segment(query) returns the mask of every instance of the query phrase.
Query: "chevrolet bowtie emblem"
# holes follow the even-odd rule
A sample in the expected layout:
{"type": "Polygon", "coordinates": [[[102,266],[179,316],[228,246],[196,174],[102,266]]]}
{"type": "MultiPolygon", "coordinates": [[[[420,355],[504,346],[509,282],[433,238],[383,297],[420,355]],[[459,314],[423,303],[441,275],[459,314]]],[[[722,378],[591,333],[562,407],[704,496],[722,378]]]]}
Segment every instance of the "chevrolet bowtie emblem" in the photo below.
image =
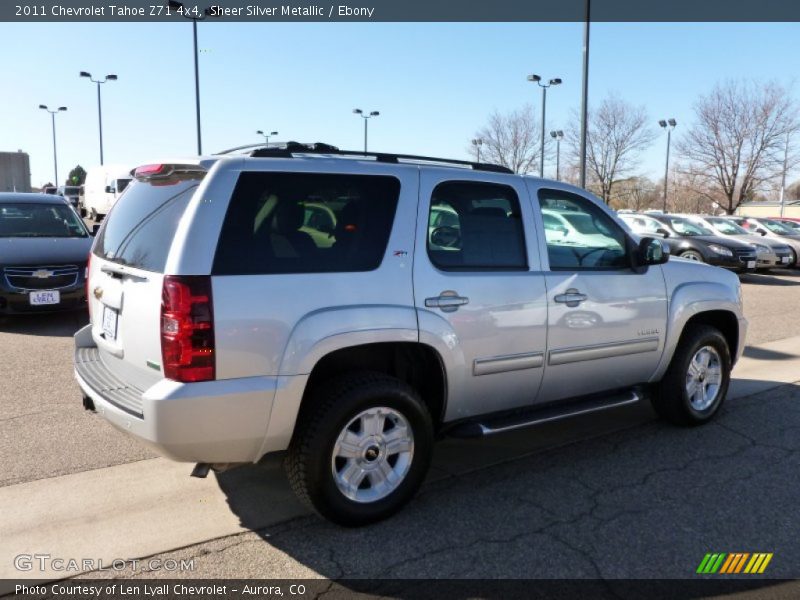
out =
{"type": "Polygon", "coordinates": [[[32,274],[33,277],[42,279],[49,278],[53,275],[53,271],[52,271],[45,269],[41,269],[34,271],[32,274]]]}
{"type": "Polygon", "coordinates": [[[98,286],[94,288],[93,293],[96,299],[98,299],[98,300],[102,298],[103,292],[102,288],[98,286]]]}

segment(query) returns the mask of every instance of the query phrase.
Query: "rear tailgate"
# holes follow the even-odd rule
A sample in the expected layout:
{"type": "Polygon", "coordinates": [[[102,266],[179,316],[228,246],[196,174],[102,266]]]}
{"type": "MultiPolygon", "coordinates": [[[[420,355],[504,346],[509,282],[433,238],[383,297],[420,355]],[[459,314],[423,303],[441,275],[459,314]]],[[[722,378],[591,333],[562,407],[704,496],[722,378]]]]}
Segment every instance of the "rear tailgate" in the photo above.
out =
{"type": "Polygon", "coordinates": [[[196,166],[191,166],[181,171],[173,170],[163,176],[141,176],[132,183],[105,219],[94,246],[89,269],[88,288],[92,337],[99,351],[99,358],[108,370],[126,385],[143,391],[163,378],[160,325],[164,270],[178,223],[205,173],[196,166]]]}

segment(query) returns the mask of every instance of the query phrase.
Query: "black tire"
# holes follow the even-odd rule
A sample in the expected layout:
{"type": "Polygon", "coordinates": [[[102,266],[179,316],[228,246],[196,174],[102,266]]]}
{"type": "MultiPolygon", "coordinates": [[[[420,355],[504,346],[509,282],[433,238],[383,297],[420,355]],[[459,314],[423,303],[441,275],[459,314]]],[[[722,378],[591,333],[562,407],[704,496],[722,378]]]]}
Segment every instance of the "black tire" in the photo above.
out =
{"type": "Polygon", "coordinates": [[[345,526],[361,526],[387,518],[404,506],[415,494],[424,480],[430,464],[434,439],[432,419],[427,408],[414,389],[402,381],[384,374],[371,372],[355,372],[338,377],[316,386],[298,418],[294,435],[285,460],[285,468],[292,489],[302,502],[330,521],[345,526]],[[413,452],[404,477],[388,495],[374,501],[360,502],[349,498],[340,490],[334,477],[335,460],[333,454],[337,438],[362,411],[384,406],[402,415],[413,435],[413,452]]]}
{"type": "Polygon", "coordinates": [[[682,252],[677,256],[699,262],[705,262],[703,256],[698,252],[694,250],[687,250],[682,252]]]}
{"type": "Polygon", "coordinates": [[[676,425],[689,426],[701,425],[711,420],[723,404],[730,383],[731,361],[730,351],[726,339],[718,329],[707,325],[690,326],[690,330],[684,331],[668,368],[662,380],[656,385],[651,399],[653,407],[660,417],[676,425]],[[688,377],[690,363],[698,352],[705,347],[710,347],[716,350],[721,370],[721,381],[711,403],[700,411],[692,402],[687,391],[688,377]]]}

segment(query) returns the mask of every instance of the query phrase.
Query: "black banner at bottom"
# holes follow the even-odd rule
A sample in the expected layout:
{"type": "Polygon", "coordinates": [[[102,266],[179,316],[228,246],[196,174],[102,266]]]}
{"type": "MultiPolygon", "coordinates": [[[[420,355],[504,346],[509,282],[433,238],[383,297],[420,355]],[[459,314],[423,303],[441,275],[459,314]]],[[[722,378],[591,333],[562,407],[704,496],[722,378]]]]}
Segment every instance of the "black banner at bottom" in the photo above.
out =
{"type": "Polygon", "coordinates": [[[488,580],[484,579],[434,580],[399,579],[383,580],[352,579],[348,580],[309,579],[303,580],[163,579],[74,579],[38,583],[33,580],[0,580],[0,597],[30,600],[58,599],[63,600],[195,600],[313,599],[323,596],[327,599],[374,598],[396,598],[422,600],[500,599],[504,600],[529,599],[631,599],[666,600],[704,598],[735,594],[742,599],[787,599],[800,597],[800,581],[744,578],[699,578],[683,580],[554,580],[488,580]]]}

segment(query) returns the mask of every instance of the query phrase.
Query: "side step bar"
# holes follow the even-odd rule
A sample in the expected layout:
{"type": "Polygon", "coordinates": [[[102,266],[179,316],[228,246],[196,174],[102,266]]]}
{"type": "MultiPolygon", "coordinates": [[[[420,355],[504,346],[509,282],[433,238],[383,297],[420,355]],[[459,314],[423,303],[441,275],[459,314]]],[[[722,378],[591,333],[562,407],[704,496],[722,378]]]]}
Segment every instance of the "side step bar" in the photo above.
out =
{"type": "Polygon", "coordinates": [[[642,399],[642,393],[636,389],[604,397],[594,397],[564,404],[560,403],[513,414],[481,420],[470,421],[457,425],[446,434],[452,437],[469,438],[486,436],[571,417],[637,403],[642,399]]]}

